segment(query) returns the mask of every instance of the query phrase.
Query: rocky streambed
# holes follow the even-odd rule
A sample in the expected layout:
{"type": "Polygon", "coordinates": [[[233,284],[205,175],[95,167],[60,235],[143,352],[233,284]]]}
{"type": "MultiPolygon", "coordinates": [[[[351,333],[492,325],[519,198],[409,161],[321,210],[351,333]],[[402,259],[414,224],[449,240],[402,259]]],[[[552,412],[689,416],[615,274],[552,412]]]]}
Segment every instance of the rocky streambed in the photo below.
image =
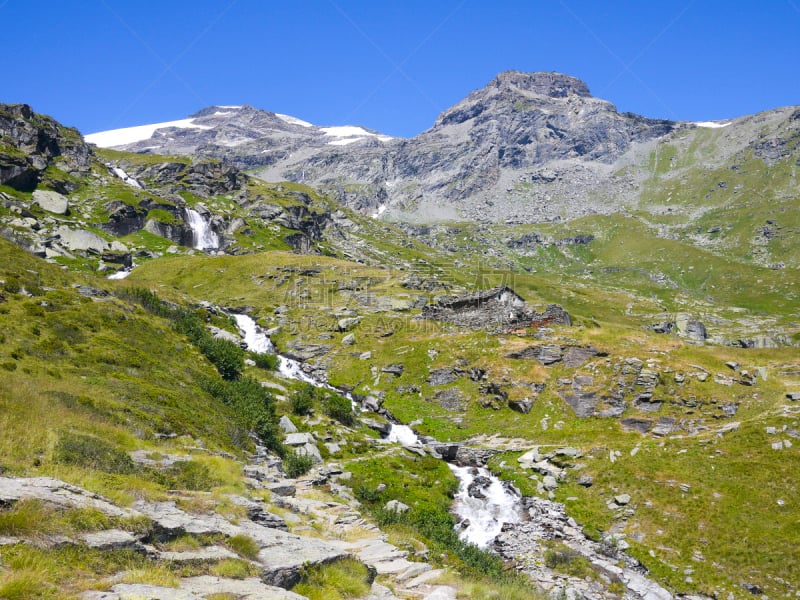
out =
{"type": "MultiPolygon", "coordinates": [[[[399,443],[412,450],[428,453],[447,461],[460,484],[452,510],[459,520],[460,537],[464,540],[497,553],[555,597],[597,599],[624,598],[628,600],[667,600],[673,597],[669,591],[647,577],[646,569],[635,559],[624,553],[625,543],[612,536],[599,543],[585,537],[579,525],[567,514],[564,504],[537,497],[524,497],[509,483],[501,481],[485,467],[486,460],[494,454],[492,450],[469,448],[461,444],[441,443],[430,437],[418,437],[409,426],[396,423],[386,427],[382,432],[388,441],[399,443]],[[588,567],[591,575],[577,576],[560,570],[558,566],[579,560],[588,567]]],[[[270,341],[250,317],[236,314],[236,319],[250,349],[258,352],[275,351],[270,341]]],[[[331,386],[308,375],[296,361],[281,356],[281,374],[330,390],[331,386]]],[[[553,472],[545,477],[543,492],[547,489],[558,469],[552,465],[553,472]]],[[[540,470],[551,466],[544,457],[539,457],[536,449],[540,470]]]]}

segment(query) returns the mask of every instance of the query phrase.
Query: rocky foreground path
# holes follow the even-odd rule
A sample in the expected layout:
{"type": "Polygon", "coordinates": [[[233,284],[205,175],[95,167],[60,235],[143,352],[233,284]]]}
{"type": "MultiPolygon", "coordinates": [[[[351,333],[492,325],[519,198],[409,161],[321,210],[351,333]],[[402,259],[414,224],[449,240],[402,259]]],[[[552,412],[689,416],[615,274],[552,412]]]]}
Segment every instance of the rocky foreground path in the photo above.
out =
{"type": "Polygon", "coordinates": [[[381,531],[362,517],[356,500],[334,479],[343,472],[329,466],[315,469],[301,480],[285,480],[278,470],[264,465],[250,465],[246,469],[250,486],[272,490],[272,505],[239,495],[229,495],[228,500],[245,508],[248,516],[233,522],[216,513],[187,512],[174,501],[156,502],[138,501],[129,507],[121,507],[98,495],[60,480],[46,477],[30,478],[0,477],[0,506],[9,507],[20,501],[35,499],[47,505],[63,509],[94,509],[110,517],[150,519],[152,526],[146,535],[115,529],[86,533],[75,537],[55,536],[51,539],[28,540],[23,537],[0,537],[0,557],[4,546],[31,543],[59,546],[67,544],[102,550],[129,548],[145,554],[158,563],[210,563],[231,558],[241,558],[219,543],[181,552],[160,550],[153,540],[175,539],[187,534],[207,539],[224,539],[244,535],[255,541],[260,551],[252,562],[262,574],[258,578],[236,579],[208,576],[182,578],[178,588],[110,581],[109,590],[83,592],[84,600],[197,600],[226,594],[240,600],[305,598],[288,590],[300,580],[302,568],[350,557],[359,558],[385,585],[373,583],[370,593],[364,600],[398,600],[403,597],[429,600],[456,599],[456,589],[434,583],[443,571],[431,569],[423,552],[414,555],[389,543],[381,531]],[[332,489],[347,502],[333,501],[312,484],[321,477],[330,477],[332,489]]]}

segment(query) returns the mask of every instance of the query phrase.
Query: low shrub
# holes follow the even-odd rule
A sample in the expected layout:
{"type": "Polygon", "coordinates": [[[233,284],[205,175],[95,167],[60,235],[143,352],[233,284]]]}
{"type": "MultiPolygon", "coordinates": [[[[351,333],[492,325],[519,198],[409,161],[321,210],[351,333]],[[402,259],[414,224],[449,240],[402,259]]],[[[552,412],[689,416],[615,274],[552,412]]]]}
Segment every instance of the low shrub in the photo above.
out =
{"type": "Polygon", "coordinates": [[[301,573],[301,581],[294,587],[293,591],[312,600],[335,600],[364,597],[369,593],[373,578],[368,568],[362,563],[355,559],[348,558],[327,564],[304,568],[301,573]]]}
{"type": "Polygon", "coordinates": [[[250,352],[250,357],[255,363],[257,367],[267,371],[276,371],[279,365],[279,359],[277,354],[260,353],[250,352]]]}
{"type": "Polygon", "coordinates": [[[290,404],[292,413],[301,416],[311,414],[314,406],[315,395],[316,395],[314,387],[310,385],[304,385],[301,389],[292,396],[290,400],[290,404]]]}
{"type": "Polygon", "coordinates": [[[284,474],[290,478],[296,478],[308,472],[313,465],[313,460],[311,456],[297,451],[292,451],[287,453],[283,460],[283,466],[284,474]]]}
{"type": "Polygon", "coordinates": [[[352,408],[351,401],[337,394],[330,393],[325,396],[322,402],[322,408],[324,413],[334,419],[346,426],[353,426],[356,422],[356,418],[352,408]]]}
{"type": "Polygon", "coordinates": [[[65,432],[60,437],[55,449],[55,460],[62,464],[71,465],[113,473],[122,474],[129,474],[135,470],[135,466],[130,456],[124,451],[104,440],[93,436],[71,432],[65,432]]]}
{"type": "Polygon", "coordinates": [[[256,541],[250,537],[242,534],[238,534],[227,539],[227,546],[232,550],[244,558],[252,560],[256,560],[258,556],[260,549],[256,541]]]}

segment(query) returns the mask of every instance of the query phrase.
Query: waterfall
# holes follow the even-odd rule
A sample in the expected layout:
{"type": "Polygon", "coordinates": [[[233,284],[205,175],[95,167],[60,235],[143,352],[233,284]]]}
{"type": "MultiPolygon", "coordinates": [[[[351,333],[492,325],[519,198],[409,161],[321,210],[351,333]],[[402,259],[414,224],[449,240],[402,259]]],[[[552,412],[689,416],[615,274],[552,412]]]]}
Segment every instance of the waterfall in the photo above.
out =
{"type": "Polygon", "coordinates": [[[519,523],[521,519],[520,510],[520,494],[513,486],[505,485],[485,468],[449,466],[460,482],[459,489],[455,497],[454,511],[461,520],[462,530],[459,535],[462,540],[482,548],[487,548],[501,531],[504,523],[519,523]]]}
{"type": "Polygon", "coordinates": [[[209,226],[208,222],[204,219],[202,215],[193,209],[187,207],[186,211],[188,223],[193,233],[193,247],[202,250],[219,248],[219,237],[209,226]]]}
{"type": "Polygon", "coordinates": [[[275,349],[269,337],[258,327],[253,319],[246,315],[240,314],[232,314],[242,335],[248,350],[258,353],[274,353],[275,349]]]}
{"type": "MultiPolygon", "coordinates": [[[[258,353],[277,353],[270,339],[250,316],[242,314],[232,314],[243,337],[247,348],[247,350],[258,353]]],[[[300,362],[291,358],[282,355],[278,355],[279,362],[278,371],[282,376],[286,378],[299,380],[317,387],[324,388],[342,394],[352,402],[352,396],[348,393],[344,393],[326,383],[318,381],[307,374],[302,370],[300,362]]]]}
{"type": "Polygon", "coordinates": [[[420,442],[417,436],[409,426],[404,425],[393,424],[387,437],[387,441],[399,443],[405,446],[411,446],[419,444],[420,442]]]}

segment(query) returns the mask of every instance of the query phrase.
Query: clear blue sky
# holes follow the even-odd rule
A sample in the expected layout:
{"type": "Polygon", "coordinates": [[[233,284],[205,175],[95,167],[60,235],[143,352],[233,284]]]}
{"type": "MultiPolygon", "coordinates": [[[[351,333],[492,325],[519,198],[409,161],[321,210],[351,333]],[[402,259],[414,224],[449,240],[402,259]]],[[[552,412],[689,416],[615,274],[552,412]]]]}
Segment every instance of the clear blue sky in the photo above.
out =
{"type": "Polygon", "coordinates": [[[694,120],[724,119],[800,102],[800,0],[699,0],[602,2],[578,0],[527,1],[495,0],[298,0],[290,3],[265,0],[0,0],[2,31],[0,102],[23,102],[85,132],[182,118],[210,104],[244,104],[293,115],[320,125],[359,124],[393,135],[410,136],[430,127],[439,113],[505,70],[559,71],[584,79],[594,95],[612,101],[619,109],[654,117],[694,120]]]}

